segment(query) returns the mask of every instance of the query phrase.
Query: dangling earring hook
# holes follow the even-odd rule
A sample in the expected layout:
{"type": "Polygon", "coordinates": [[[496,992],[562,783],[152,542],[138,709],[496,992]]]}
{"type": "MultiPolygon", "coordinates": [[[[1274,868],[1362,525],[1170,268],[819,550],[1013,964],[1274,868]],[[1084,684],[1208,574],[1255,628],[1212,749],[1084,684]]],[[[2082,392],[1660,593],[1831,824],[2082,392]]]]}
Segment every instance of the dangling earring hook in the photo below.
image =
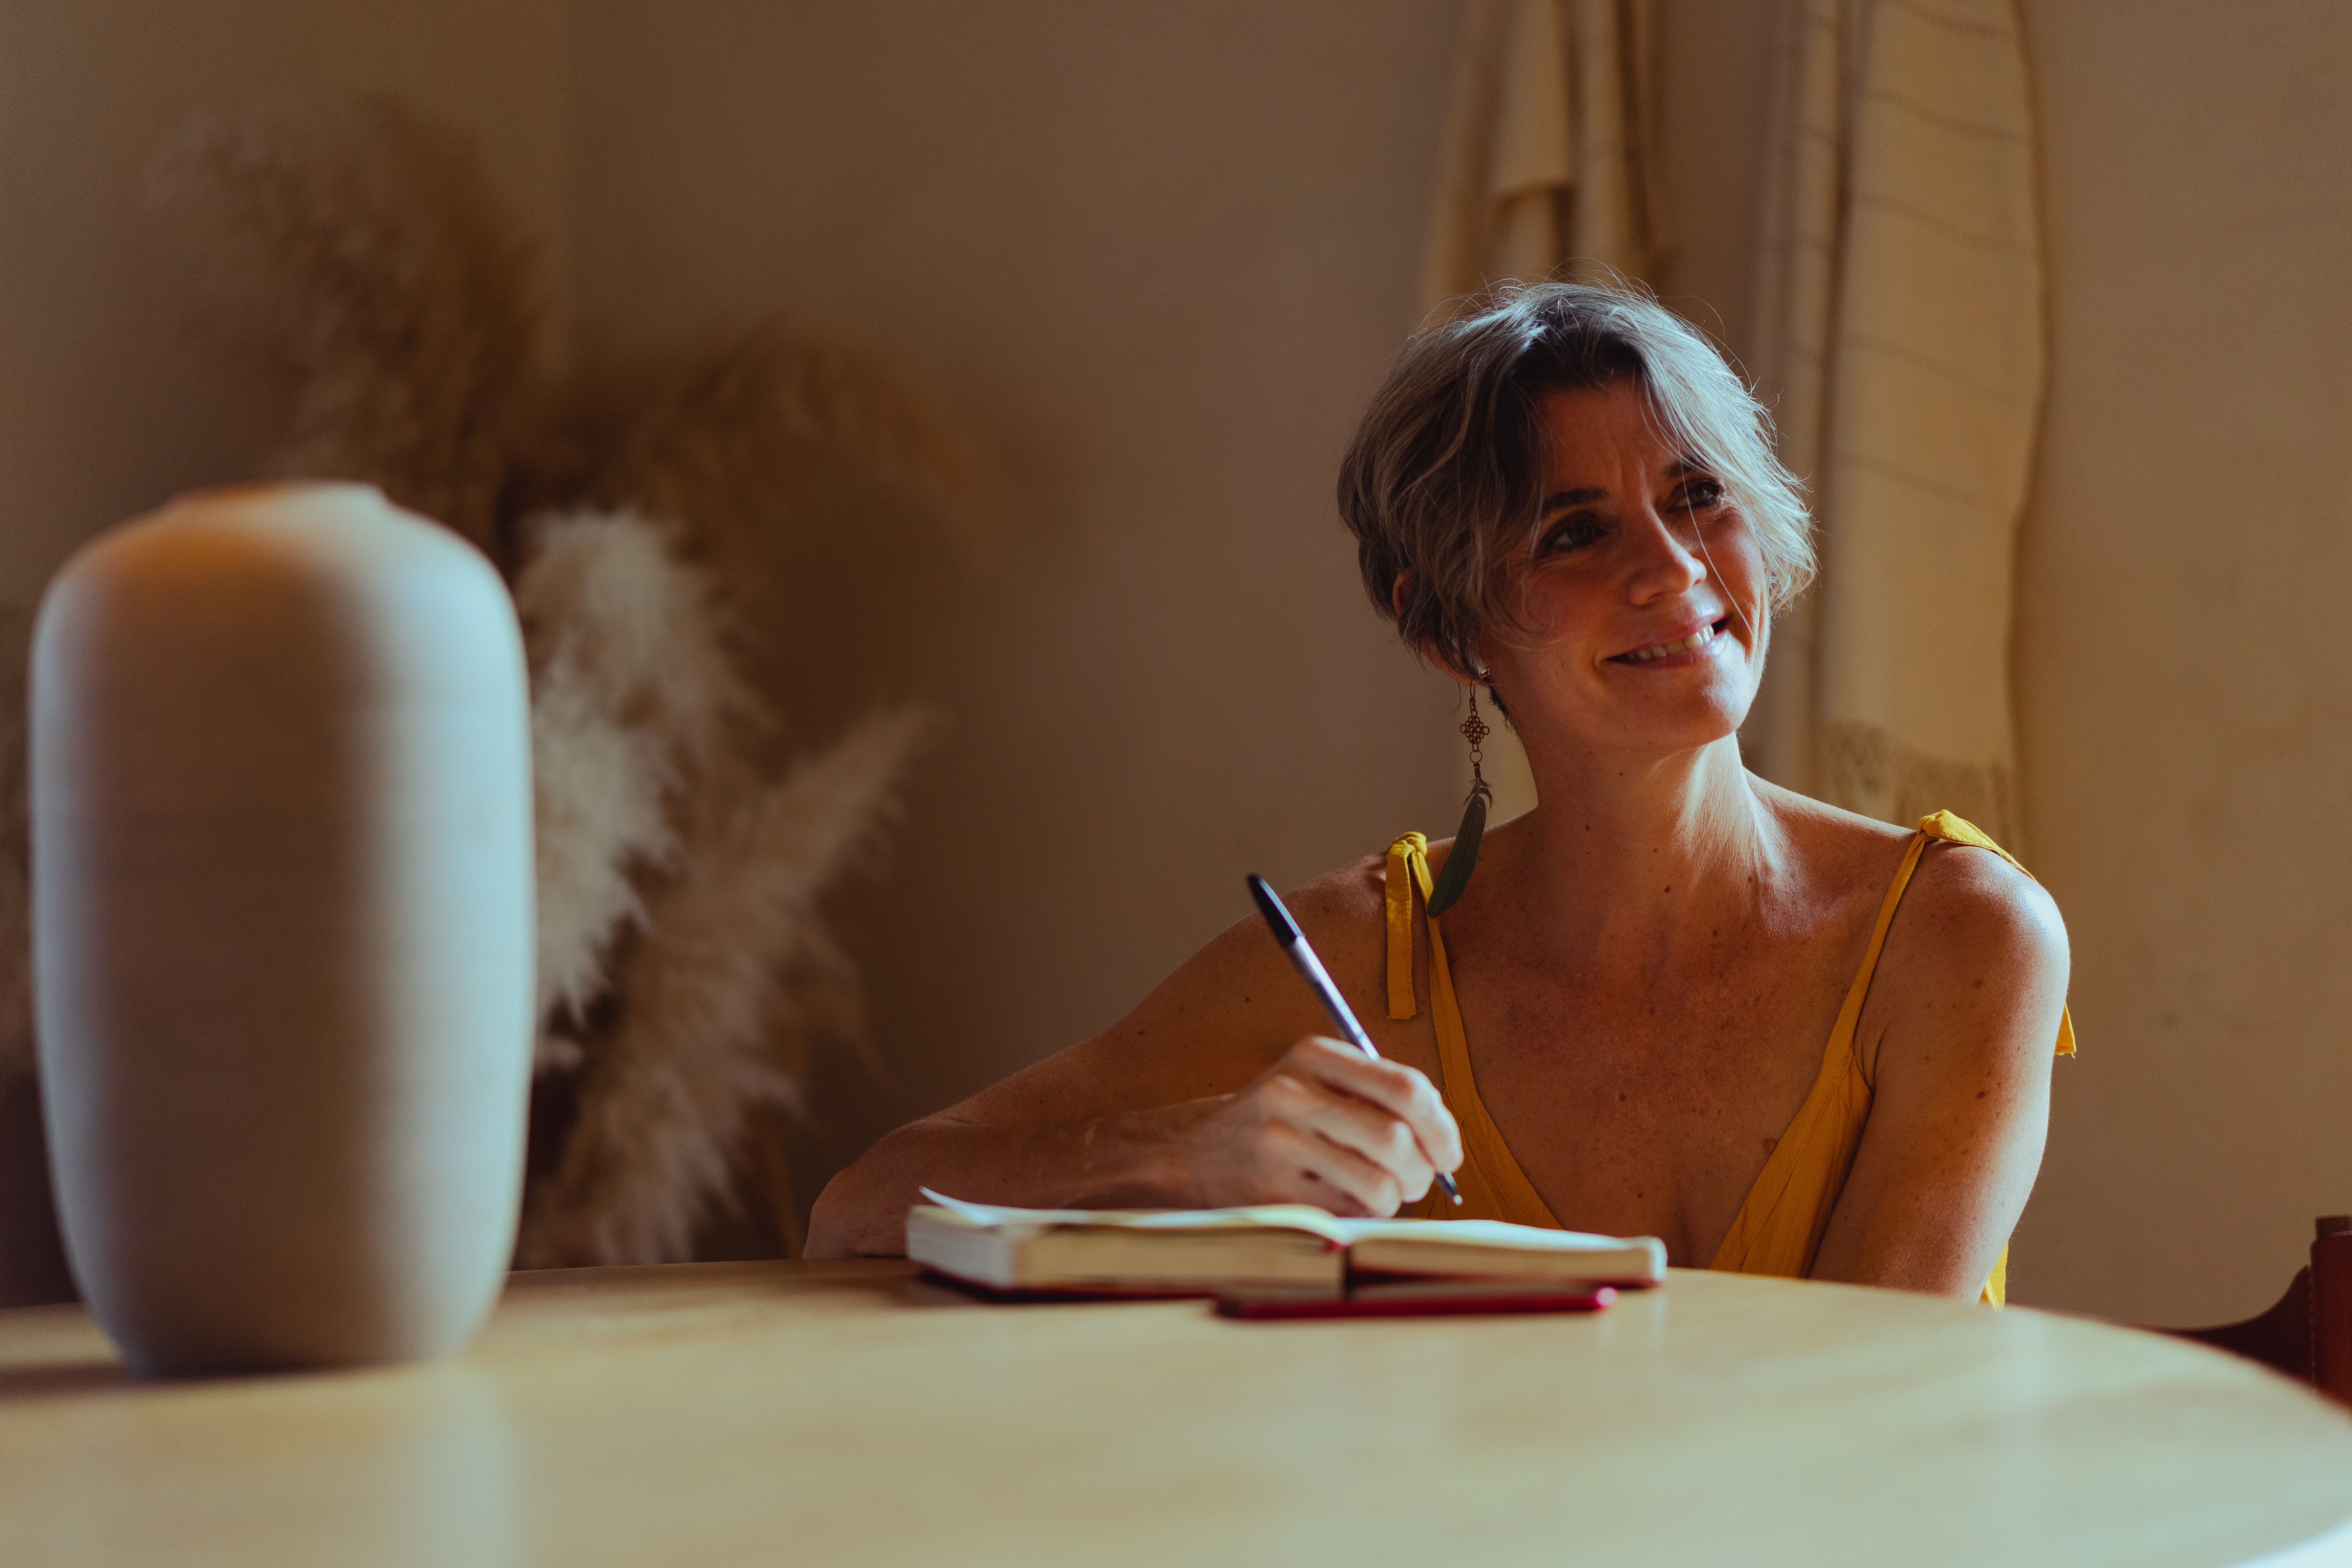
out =
{"type": "Polygon", "coordinates": [[[1474,775],[1472,795],[1482,796],[1491,803],[1492,790],[1482,776],[1483,742],[1492,732],[1478,713],[1475,686],[1469,689],[1469,715],[1459,728],[1469,746],[1474,775]]]}
{"type": "Polygon", "coordinates": [[[1483,741],[1493,732],[1478,714],[1475,684],[1469,688],[1470,714],[1459,728],[1469,744],[1474,776],[1470,794],[1447,860],[1432,887],[1427,899],[1427,911],[1432,918],[1441,915],[1459,899],[1475,868],[1493,790],[1483,778],[1483,741]]]}

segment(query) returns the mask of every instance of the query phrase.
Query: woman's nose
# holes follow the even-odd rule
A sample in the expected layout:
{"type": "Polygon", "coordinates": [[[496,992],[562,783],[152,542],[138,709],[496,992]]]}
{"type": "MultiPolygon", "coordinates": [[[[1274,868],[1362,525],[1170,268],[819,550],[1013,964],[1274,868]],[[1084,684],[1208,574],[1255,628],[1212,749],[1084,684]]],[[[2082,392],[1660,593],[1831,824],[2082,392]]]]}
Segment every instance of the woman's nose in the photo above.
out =
{"type": "Polygon", "coordinates": [[[1680,512],[1670,518],[1645,505],[1631,520],[1624,537],[1633,555],[1628,588],[1635,604],[1685,593],[1706,579],[1706,564],[1697,546],[1695,531],[1676,530],[1672,523],[1689,521],[1680,512]]]}

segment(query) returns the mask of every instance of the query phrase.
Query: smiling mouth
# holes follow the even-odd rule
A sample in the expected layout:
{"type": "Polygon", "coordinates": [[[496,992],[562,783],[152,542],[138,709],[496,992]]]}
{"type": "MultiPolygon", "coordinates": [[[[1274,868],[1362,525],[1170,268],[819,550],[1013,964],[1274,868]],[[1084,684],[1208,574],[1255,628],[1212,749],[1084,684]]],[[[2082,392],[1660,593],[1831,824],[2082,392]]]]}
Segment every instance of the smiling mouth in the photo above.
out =
{"type": "Polygon", "coordinates": [[[1631,664],[1650,662],[1706,648],[1726,631],[1729,619],[1727,616],[1702,627],[1685,637],[1666,643],[1653,645],[1613,657],[1608,661],[1631,664]]]}

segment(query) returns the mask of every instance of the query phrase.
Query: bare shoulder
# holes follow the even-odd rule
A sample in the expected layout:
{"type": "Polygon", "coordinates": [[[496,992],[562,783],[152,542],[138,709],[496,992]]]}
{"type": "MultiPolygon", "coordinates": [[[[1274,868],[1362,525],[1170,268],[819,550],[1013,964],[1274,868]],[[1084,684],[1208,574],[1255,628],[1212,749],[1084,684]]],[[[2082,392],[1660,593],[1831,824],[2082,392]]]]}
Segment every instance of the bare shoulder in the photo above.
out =
{"type": "MultiPolygon", "coordinates": [[[[1998,853],[1973,846],[1936,839],[1928,845],[1905,899],[1907,906],[1925,892],[1926,900],[1991,915],[2007,907],[2037,919],[2055,919],[2055,906],[2040,885],[1998,853]]],[[[1916,832],[1797,794],[1751,774],[1752,788],[1783,829],[1811,858],[1832,866],[1846,862],[1876,864],[1891,854],[1899,858],[1916,832]]]]}
{"type": "Polygon", "coordinates": [[[1367,856],[1318,877],[1283,895],[1286,902],[1312,942],[1318,938],[1318,929],[1334,932],[1382,924],[1385,919],[1386,861],[1383,856],[1367,856]]]}
{"type": "MultiPolygon", "coordinates": [[[[2064,994],[2069,960],[2065,926],[2048,890],[1996,852],[1975,846],[1932,839],[1925,848],[1902,898],[1871,993],[1869,1012],[1881,1026],[1916,1009],[1948,1010],[1962,993],[1977,1005],[2029,1018],[2047,1011],[2053,1027],[2064,994]]],[[[1758,792],[1796,847],[1809,874],[1822,886],[1842,889],[1858,910],[1876,903],[1891,881],[1916,832],[1807,798],[1758,779],[1758,792]]]]}
{"type": "MultiPolygon", "coordinates": [[[[1384,923],[1385,865],[1381,858],[1370,856],[1279,893],[1283,901],[1343,990],[1365,952],[1367,936],[1376,939],[1384,923]]],[[[1306,996],[1291,974],[1289,963],[1255,910],[1249,910],[1181,966],[1146,1003],[1143,1011],[1212,1003],[1212,999],[1253,994],[1272,987],[1286,996],[1306,996]]],[[[1235,900],[1248,909],[1246,898],[1235,900]]]]}
{"type": "Polygon", "coordinates": [[[1932,949],[1962,966],[1998,961],[2006,965],[2056,963],[2062,974],[2068,958],[2067,936],[2056,902],[2038,882],[1999,854],[1980,847],[1937,840],[1927,846],[1904,900],[1912,937],[1933,936],[1932,949]]]}
{"type": "Polygon", "coordinates": [[[1892,930],[1870,1004],[1879,1024],[1933,1055],[1945,1041],[1976,1063],[2004,1058],[2046,1069],[2066,991],[2070,961],[2066,931],[2054,900],[2035,880],[1990,849],[1938,840],[1927,846],[1892,930]]]}
{"type": "Polygon", "coordinates": [[[1361,1015],[1380,994],[1386,960],[1386,858],[1373,855],[1349,863],[1284,894],[1285,901],[1337,984],[1361,1015]]]}

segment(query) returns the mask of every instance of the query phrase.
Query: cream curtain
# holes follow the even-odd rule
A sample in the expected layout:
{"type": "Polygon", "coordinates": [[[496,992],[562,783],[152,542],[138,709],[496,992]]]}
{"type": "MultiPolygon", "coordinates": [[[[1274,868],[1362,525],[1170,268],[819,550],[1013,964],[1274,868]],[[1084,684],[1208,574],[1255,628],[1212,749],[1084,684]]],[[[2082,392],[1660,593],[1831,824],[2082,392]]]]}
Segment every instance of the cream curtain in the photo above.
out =
{"type": "Polygon", "coordinates": [[[2040,419],[2045,341],[2030,93],[2015,0],[1782,0],[1788,8],[1775,70],[1752,367],[1776,405],[1783,461],[1811,484],[1824,565],[1814,593],[1777,626],[1764,694],[1748,736],[1759,772],[1800,791],[1905,826],[1937,807],[1953,809],[2013,847],[2019,835],[2009,663],[2015,543],[2040,419]]]}
{"type": "MultiPolygon", "coordinates": [[[[1423,273],[1423,308],[1437,316],[1493,283],[1613,272],[1636,280],[1650,277],[1661,247],[1650,147],[1652,0],[1473,0],[1465,16],[1457,61],[1436,213],[1423,273]]],[[[1516,741],[1500,726],[1486,747],[1496,818],[1517,815],[1536,804],[1532,780],[1516,741]]]]}
{"type": "Polygon", "coordinates": [[[1466,14],[1455,76],[1437,216],[1424,271],[1423,309],[1437,310],[1495,281],[1548,279],[1569,264],[1645,278],[1655,249],[1647,121],[1650,96],[1651,0],[1475,0],[1466,14]]]}

